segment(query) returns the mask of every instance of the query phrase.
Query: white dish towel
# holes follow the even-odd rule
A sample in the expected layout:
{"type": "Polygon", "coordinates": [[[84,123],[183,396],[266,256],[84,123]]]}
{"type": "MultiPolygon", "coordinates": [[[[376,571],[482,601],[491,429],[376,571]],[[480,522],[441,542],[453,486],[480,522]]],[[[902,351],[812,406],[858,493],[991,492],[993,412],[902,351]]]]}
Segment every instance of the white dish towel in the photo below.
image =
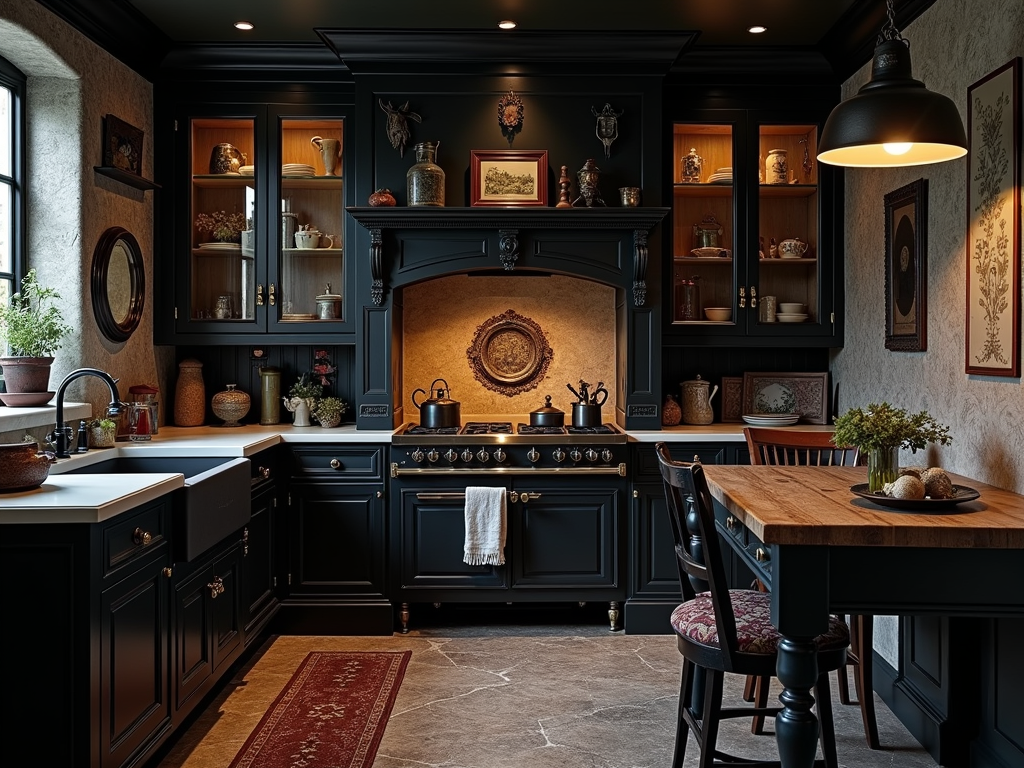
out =
{"type": "Polygon", "coordinates": [[[478,487],[470,486],[465,489],[465,529],[464,562],[470,565],[504,565],[504,548],[506,536],[506,496],[504,487],[478,487]]]}

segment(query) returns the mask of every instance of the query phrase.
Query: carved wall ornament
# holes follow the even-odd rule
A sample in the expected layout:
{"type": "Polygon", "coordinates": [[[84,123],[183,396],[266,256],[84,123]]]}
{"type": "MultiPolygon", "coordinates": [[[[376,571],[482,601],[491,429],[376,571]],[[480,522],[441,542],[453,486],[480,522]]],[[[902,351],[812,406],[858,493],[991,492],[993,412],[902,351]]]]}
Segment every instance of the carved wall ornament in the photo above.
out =
{"type": "Polygon", "coordinates": [[[610,103],[606,103],[600,113],[592,105],[592,112],[597,119],[595,131],[596,135],[604,146],[604,154],[606,158],[610,158],[610,149],[611,145],[618,136],[617,119],[623,114],[625,110],[617,112],[611,107],[610,103]]]}
{"type": "Polygon", "coordinates": [[[488,389],[510,397],[537,388],[546,375],[553,353],[543,330],[536,322],[509,309],[505,313],[491,317],[477,328],[472,344],[466,351],[474,377],[488,389]]]}
{"type": "Polygon", "coordinates": [[[421,123],[422,117],[409,109],[409,100],[396,109],[390,101],[385,103],[383,99],[379,99],[379,105],[388,115],[386,127],[387,135],[393,147],[400,151],[400,156],[404,158],[404,150],[411,134],[407,120],[411,119],[421,123]]]}
{"type": "Polygon", "coordinates": [[[510,89],[508,93],[501,96],[498,102],[498,121],[502,134],[507,140],[509,148],[511,149],[515,136],[521,131],[524,120],[524,106],[520,97],[516,95],[514,91],[510,89]]]}

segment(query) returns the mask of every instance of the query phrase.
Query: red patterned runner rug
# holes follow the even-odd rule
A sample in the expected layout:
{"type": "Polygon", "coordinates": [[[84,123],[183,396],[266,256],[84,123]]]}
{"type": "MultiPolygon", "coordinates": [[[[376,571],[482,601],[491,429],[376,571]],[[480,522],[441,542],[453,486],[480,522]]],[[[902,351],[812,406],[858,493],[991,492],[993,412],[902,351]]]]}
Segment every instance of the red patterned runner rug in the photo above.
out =
{"type": "Polygon", "coordinates": [[[310,652],[243,746],[228,768],[371,768],[412,652],[315,652],[310,652]]]}

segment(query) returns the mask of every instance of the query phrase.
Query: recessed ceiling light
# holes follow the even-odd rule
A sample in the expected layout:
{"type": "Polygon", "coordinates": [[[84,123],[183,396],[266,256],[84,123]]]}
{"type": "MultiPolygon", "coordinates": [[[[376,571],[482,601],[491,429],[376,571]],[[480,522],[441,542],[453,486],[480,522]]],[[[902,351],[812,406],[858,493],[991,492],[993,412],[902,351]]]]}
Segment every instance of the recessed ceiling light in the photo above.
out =
{"type": "Polygon", "coordinates": [[[747,30],[748,32],[754,34],[760,34],[766,32],[768,28],[762,25],[752,25],[747,30]]]}
{"type": "Polygon", "coordinates": [[[498,23],[498,26],[500,29],[509,30],[516,28],[517,24],[511,20],[503,20],[498,23]]]}
{"type": "Polygon", "coordinates": [[[251,22],[245,21],[239,21],[234,23],[234,25],[237,29],[246,31],[251,30],[255,27],[251,22]]]}

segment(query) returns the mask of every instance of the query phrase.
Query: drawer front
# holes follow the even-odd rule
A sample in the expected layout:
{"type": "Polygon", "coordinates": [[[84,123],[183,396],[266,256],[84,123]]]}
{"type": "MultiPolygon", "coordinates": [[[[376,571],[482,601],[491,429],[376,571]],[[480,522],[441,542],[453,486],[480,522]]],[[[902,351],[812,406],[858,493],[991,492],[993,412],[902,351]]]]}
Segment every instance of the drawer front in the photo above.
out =
{"type": "Polygon", "coordinates": [[[103,576],[166,545],[168,538],[169,515],[168,510],[169,501],[165,499],[121,518],[103,530],[103,576]]]}
{"type": "Polygon", "coordinates": [[[383,479],[383,448],[379,446],[354,448],[306,447],[292,449],[292,475],[310,478],[348,480],[361,482],[383,479]]]}
{"type": "Polygon", "coordinates": [[[732,513],[716,504],[714,509],[716,521],[720,532],[738,545],[739,549],[746,549],[748,544],[749,532],[739,519],[735,517],[732,513]]]}

